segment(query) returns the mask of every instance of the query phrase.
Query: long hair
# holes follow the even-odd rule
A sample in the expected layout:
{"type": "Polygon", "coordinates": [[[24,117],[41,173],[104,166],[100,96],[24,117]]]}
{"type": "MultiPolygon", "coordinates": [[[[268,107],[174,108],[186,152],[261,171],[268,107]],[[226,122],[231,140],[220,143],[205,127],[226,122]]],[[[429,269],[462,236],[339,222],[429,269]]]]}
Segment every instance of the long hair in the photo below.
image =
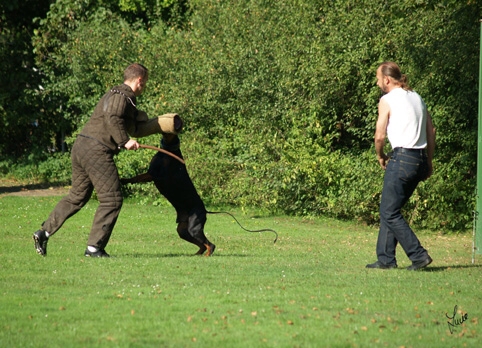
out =
{"type": "Polygon", "coordinates": [[[140,77],[144,79],[148,74],[148,69],[144,66],[138,63],[135,63],[130,65],[125,69],[124,74],[124,81],[129,81],[136,78],[140,77]]]}
{"type": "Polygon", "coordinates": [[[401,70],[399,66],[395,63],[390,61],[387,61],[380,64],[379,67],[381,71],[381,72],[384,76],[388,76],[390,77],[399,83],[401,88],[405,90],[411,91],[413,89],[409,86],[408,81],[408,79],[406,75],[401,73],[401,70]]]}

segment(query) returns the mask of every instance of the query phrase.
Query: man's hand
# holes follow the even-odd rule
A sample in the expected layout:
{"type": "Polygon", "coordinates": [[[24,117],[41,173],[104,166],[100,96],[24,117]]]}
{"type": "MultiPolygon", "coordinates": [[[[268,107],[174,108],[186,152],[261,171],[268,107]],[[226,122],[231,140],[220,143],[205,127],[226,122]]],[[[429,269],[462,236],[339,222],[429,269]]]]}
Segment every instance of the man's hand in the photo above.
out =
{"type": "Polygon", "coordinates": [[[386,170],[386,167],[388,163],[389,159],[389,157],[383,153],[382,155],[378,157],[378,159],[379,163],[383,170],[386,170]]]}
{"type": "Polygon", "coordinates": [[[137,150],[140,146],[138,142],[135,140],[131,139],[123,146],[128,150],[137,150]]]}

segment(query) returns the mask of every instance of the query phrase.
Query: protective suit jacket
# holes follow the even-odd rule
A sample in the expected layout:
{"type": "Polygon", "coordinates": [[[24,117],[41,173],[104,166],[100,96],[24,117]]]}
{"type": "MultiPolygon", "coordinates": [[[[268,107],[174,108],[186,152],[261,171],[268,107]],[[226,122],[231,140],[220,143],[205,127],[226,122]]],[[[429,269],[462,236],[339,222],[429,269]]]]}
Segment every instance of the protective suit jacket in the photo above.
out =
{"type": "Polygon", "coordinates": [[[130,139],[127,130],[127,125],[136,123],[139,112],[136,107],[136,98],[131,88],[125,84],[114,87],[102,97],[94,110],[93,114],[80,133],[83,136],[95,139],[116,153],[130,139]]]}

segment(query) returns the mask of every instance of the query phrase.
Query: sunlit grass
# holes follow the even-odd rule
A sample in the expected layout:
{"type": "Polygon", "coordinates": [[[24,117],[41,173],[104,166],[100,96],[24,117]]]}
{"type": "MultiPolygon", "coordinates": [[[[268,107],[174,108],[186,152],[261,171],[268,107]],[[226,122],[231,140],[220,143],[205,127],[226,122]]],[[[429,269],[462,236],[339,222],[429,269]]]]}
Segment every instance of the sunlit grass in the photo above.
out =
{"type": "Polygon", "coordinates": [[[92,259],[82,256],[97,202],[93,201],[68,221],[49,243],[47,257],[43,258],[35,253],[31,236],[58,201],[59,197],[1,197],[0,202],[0,225],[3,237],[0,252],[0,345],[6,347],[46,346],[57,347],[260,347],[264,346],[289,347],[478,347],[480,343],[479,319],[482,315],[480,254],[475,265],[471,264],[472,235],[418,234],[435,262],[425,271],[410,272],[403,269],[411,263],[399,248],[398,270],[385,271],[364,269],[367,263],[375,261],[376,228],[324,219],[305,219],[282,216],[256,216],[256,212],[232,211],[244,226],[251,229],[272,228],[280,234],[275,245],[273,233],[248,233],[239,228],[231,217],[224,215],[209,215],[206,227],[208,238],[218,247],[211,258],[190,256],[198,249],[177,237],[174,209],[166,206],[138,205],[133,202],[126,202],[107,250],[113,256],[109,259],[92,259]],[[459,321],[465,313],[468,318],[450,333],[447,323],[456,306],[459,321]]]}

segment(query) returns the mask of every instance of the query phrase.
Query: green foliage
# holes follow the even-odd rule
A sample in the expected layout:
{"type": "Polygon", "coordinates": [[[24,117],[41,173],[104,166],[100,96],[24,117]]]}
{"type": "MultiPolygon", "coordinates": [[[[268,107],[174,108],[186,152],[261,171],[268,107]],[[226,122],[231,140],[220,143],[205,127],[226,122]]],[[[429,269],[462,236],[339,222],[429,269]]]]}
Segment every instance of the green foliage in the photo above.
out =
{"type": "Polygon", "coordinates": [[[60,149],[59,144],[64,141],[64,135],[70,135],[84,124],[101,95],[114,84],[122,83],[122,73],[126,66],[133,62],[143,63],[143,51],[149,46],[146,37],[152,23],[159,22],[162,27],[164,20],[174,26],[180,22],[187,10],[184,0],[159,2],[153,1],[86,0],[81,1],[65,0],[57,0],[51,7],[45,18],[36,18],[39,28],[34,30],[33,43],[33,51],[36,55],[36,62],[40,68],[46,88],[30,90],[25,97],[36,99],[40,110],[37,120],[41,128],[42,140],[37,142],[60,149]]]}
{"type": "Polygon", "coordinates": [[[70,156],[66,154],[57,154],[50,157],[45,161],[39,163],[38,168],[38,172],[39,176],[43,182],[54,183],[70,183],[71,179],[71,163],[70,156]]]}
{"type": "Polygon", "coordinates": [[[58,153],[48,157],[42,161],[36,162],[36,156],[32,155],[24,162],[16,163],[11,160],[5,160],[0,162],[0,172],[1,176],[21,181],[22,182],[37,182],[57,184],[69,184],[71,180],[71,162],[69,154],[64,154],[58,153]]]}
{"type": "Polygon", "coordinates": [[[475,197],[476,178],[470,171],[474,169],[472,161],[465,155],[456,154],[450,161],[443,164],[436,163],[436,169],[433,176],[428,180],[420,185],[416,193],[408,205],[411,210],[411,221],[424,228],[450,230],[469,230],[472,226],[473,213],[475,205],[475,197]],[[444,212],[438,215],[437,212],[444,212]]]}
{"type": "MultiPolygon", "coordinates": [[[[437,131],[436,171],[433,178],[422,184],[406,209],[408,218],[417,226],[446,230],[462,230],[471,224],[475,182],[477,103],[477,70],[480,8],[476,1],[436,0],[373,1],[365,0],[218,1],[212,0],[180,1],[129,0],[89,1],[58,0],[40,22],[33,42],[45,89],[32,92],[42,110],[39,121],[43,141],[34,141],[43,152],[49,143],[59,143],[59,134],[74,134],[85,122],[101,95],[114,84],[121,82],[121,74],[126,65],[137,60],[151,70],[146,94],[138,100],[139,107],[151,116],[172,112],[179,112],[186,123],[181,142],[191,175],[204,199],[213,204],[253,205],[271,210],[303,215],[325,215],[373,223],[377,221],[382,176],[373,154],[373,136],[380,92],[375,83],[375,69],[384,59],[397,61],[408,75],[411,86],[422,95],[431,111],[437,131]]],[[[147,153],[125,152],[118,159],[121,174],[129,175],[143,172],[149,162],[147,153]]],[[[145,194],[157,199],[151,184],[126,189],[126,194],[145,194]]],[[[140,140],[158,144],[158,138],[140,140]]]]}
{"type": "Polygon", "coordinates": [[[437,162],[441,171],[454,158],[453,151],[460,151],[468,166],[459,173],[460,181],[422,185],[415,200],[427,201],[425,194],[468,197],[458,204],[432,199],[429,205],[417,205],[417,211],[408,217],[417,225],[444,229],[464,229],[473,221],[470,206],[473,199],[475,154],[476,90],[464,88],[446,88],[457,84],[476,85],[477,31],[476,3],[444,2],[386,2],[384,6],[372,1],[349,2],[326,2],[321,6],[308,1],[297,3],[296,12],[291,2],[229,2],[220,7],[206,0],[195,3],[190,33],[152,31],[153,38],[160,45],[172,42],[161,62],[154,60],[161,78],[156,80],[154,90],[162,103],[182,113],[187,123],[187,131],[198,135],[184,134],[183,147],[202,141],[203,151],[193,152],[193,175],[201,190],[212,200],[246,205],[253,204],[296,214],[321,214],[358,219],[370,223],[376,222],[383,173],[379,170],[373,155],[372,143],[379,91],[375,84],[375,69],[382,60],[397,60],[408,74],[413,87],[423,96],[430,108],[438,131],[437,162]],[[462,70],[454,70],[452,66],[460,65],[459,54],[467,56],[462,70]]]}
{"type": "Polygon", "coordinates": [[[32,91],[40,89],[41,77],[34,63],[34,57],[30,41],[33,29],[37,26],[31,21],[34,17],[44,15],[48,10],[51,0],[25,0],[21,2],[13,1],[4,1],[0,3],[0,62],[0,75],[2,79],[0,86],[0,152],[3,158],[10,156],[17,158],[30,154],[33,147],[40,143],[47,147],[49,136],[44,137],[35,125],[40,114],[39,99],[35,94],[30,95],[32,91]]]}

